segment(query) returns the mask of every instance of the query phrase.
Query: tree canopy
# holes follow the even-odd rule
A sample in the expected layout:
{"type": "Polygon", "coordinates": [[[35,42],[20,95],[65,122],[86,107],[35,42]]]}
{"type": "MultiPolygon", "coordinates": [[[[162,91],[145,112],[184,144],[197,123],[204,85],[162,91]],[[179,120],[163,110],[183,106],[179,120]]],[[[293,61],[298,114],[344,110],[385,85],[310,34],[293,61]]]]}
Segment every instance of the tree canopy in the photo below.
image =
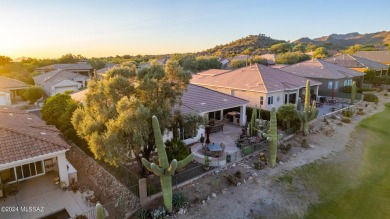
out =
{"type": "Polygon", "coordinates": [[[309,55],[299,52],[285,52],[287,53],[279,54],[276,59],[276,63],[281,64],[293,64],[310,59],[309,55]]]}
{"type": "Polygon", "coordinates": [[[196,58],[197,66],[197,70],[200,71],[211,69],[220,69],[221,67],[221,63],[216,59],[218,58],[211,57],[213,58],[203,57],[198,57],[196,58]]]}
{"type": "Polygon", "coordinates": [[[291,45],[288,43],[277,43],[279,44],[275,44],[270,47],[270,50],[275,53],[283,53],[291,51],[291,45]]]}
{"type": "Polygon", "coordinates": [[[94,80],[89,83],[89,90],[85,98],[83,107],[76,110],[73,115],[72,122],[78,134],[84,138],[88,143],[91,150],[95,157],[115,166],[119,165],[131,158],[131,154],[135,155],[140,165],[140,159],[139,155],[148,160],[155,146],[152,124],[152,115],[158,116],[162,131],[169,127],[171,120],[171,111],[174,105],[178,103],[191,78],[191,72],[183,70],[178,61],[173,60],[169,60],[164,69],[162,65],[154,63],[150,66],[137,71],[135,66],[114,68],[109,71],[106,78],[102,80],[94,80]]]}
{"type": "Polygon", "coordinates": [[[318,47],[320,48],[315,49],[313,53],[313,57],[316,58],[321,59],[325,58],[329,56],[329,54],[326,48],[322,47],[318,47]]]}
{"type": "Polygon", "coordinates": [[[30,104],[34,104],[36,101],[42,97],[44,92],[42,88],[41,87],[37,87],[33,86],[35,87],[31,87],[25,90],[22,96],[30,102],[30,104]]]}
{"type": "Polygon", "coordinates": [[[229,67],[232,68],[240,68],[245,66],[249,63],[246,63],[249,61],[241,60],[233,60],[229,63],[229,67]]]}
{"type": "Polygon", "coordinates": [[[10,57],[6,56],[4,56],[0,55],[0,65],[4,65],[12,61],[12,59],[10,57]]]}

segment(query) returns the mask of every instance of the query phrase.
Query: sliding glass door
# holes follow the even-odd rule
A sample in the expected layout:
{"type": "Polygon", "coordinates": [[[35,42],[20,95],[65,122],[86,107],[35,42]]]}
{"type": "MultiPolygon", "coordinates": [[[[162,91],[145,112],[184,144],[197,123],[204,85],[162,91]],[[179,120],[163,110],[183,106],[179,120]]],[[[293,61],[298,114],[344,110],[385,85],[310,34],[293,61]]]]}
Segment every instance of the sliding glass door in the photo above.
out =
{"type": "Polygon", "coordinates": [[[44,174],[43,161],[40,161],[18,166],[1,171],[1,178],[2,182],[10,182],[10,183],[27,179],[44,174]]]}

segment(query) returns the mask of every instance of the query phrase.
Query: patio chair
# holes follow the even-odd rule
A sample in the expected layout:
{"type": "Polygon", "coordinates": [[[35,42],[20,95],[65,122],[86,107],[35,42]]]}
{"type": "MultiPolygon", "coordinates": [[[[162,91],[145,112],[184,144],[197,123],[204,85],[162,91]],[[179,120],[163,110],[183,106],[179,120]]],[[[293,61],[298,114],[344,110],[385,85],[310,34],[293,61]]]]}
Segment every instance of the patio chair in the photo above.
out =
{"type": "Polygon", "coordinates": [[[100,201],[100,195],[97,195],[93,197],[89,200],[90,205],[92,206],[96,205],[96,203],[100,201]]]}

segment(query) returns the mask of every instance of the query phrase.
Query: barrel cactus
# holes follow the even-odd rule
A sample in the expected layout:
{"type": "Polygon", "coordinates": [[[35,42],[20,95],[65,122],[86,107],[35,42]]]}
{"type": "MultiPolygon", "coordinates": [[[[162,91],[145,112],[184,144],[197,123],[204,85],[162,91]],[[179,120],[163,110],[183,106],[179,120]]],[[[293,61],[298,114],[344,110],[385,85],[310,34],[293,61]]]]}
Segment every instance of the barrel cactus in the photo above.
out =
{"type": "Polygon", "coordinates": [[[172,212],[172,181],[171,176],[175,173],[176,169],[180,169],[187,165],[187,164],[193,160],[195,154],[191,154],[184,159],[180,161],[178,161],[175,159],[172,160],[171,164],[169,164],[168,159],[163,141],[163,138],[160,129],[159,122],[156,116],[152,116],[152,122],[155,139],[157,149],[158,157],[158,164],[151,163],[143,157],[141,161],[147,169],[155,174],[155,175],[160,176],[160,180],[164,202],[164,205],[168,212],[172,212]]]}
{"type": "Polygon", "coordinates": [[[310,107],[310,82],[311,81],[307,80],[306,85],[306,91],[304,107],[304,111],[300,111],[300,103],[301,101],[299,97],[298,99],[298,103],[296,113],[301,123],[301,132],[302,130],[305,137],[308,133],[309,126],[309,122],[316,118],[318,115],[319,111],[316,107],[316,101],[313,101],[312,105],[310,107]]]}
{"type": "Polygon", "coordinates": [[[352,84],[351,91],[351,104],[354,104],[355,100],[356,92],[356,84],[355,80],[352,84]]]}
{"type": "Polygon", "coordinates": [[[269,133],[262,133],[263,137],[265,137],[269,143],[270,159],[271,168],[272,166],[273,168],[276,164],[277,151],[278,141],[284,136],[280,134],[279,136],[277,133],[277,120],[275,107],[272,107],[270,121],[270,128],[268,132],[269,133]]]}

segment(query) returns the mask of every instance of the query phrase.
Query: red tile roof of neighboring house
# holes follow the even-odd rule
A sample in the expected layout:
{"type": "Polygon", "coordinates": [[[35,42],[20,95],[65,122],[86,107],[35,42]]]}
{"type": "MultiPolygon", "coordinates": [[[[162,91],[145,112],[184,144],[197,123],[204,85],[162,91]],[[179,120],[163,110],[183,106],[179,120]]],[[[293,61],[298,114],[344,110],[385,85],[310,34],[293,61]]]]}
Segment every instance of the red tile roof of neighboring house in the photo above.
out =
{"type": "MultiPolygon", "coordinates": [[[[202,86],[211,86],[228,88],[232,89],[245,90],[259,92],[270,92],[284,90],[298,89],[306,86],[306,78],[300,77],[293,74],[259,64],[254,64],[252,65],[234,70],[229,70],[219,74],[208,75],[206,71],[196,75],[193,75],[191,83],[202,86]]],[[[320,85],[320,82],[312,80],[310,85],[320,85]]]]}
{"type": "Polygon", "coordinates": [[[358,51],[352,55],[356,56],[370,60],[377,62],[379,62],[385,64],[389,64],[390,62],[390,51],[358,51]]]}
{"type": "Polygon", "coordinates": [[[349,68],[366,68],[376,70],[386,70],[390,67],[386,65],[381,63],[366,59],[356,56],[347,54],[343,54],[343,55],[336,56],[325,59],[325,61],[341,66],[349,68]]]}
{"type": "Polygon", "coordinates": [[[20,110],[4,108],[0,108],[0,164],[4,164],[12,162],[26,159],[38,156],[70,149],[70,147],[59,135],[59,131],[53,126],[48,126],[41,119],[34,115],[20,110]]]}
{"type": "Polygon", "coordinates": [[[21,81],[14,79],[1,76],[0,77],[0,89],[7,90],[7,91],[15,89],[25,89],[30,87],[31,86],[21,81]]]}
{"type": "Polygon", "coordinates": [[[328,79],[335,79],[350,78],[364,76],[364,73],[359,72],[348,68],[327,62],[327,61],[315,59],[305,61],[282,68],[281,70],[303,77],[311,78],[328,79]]]}

